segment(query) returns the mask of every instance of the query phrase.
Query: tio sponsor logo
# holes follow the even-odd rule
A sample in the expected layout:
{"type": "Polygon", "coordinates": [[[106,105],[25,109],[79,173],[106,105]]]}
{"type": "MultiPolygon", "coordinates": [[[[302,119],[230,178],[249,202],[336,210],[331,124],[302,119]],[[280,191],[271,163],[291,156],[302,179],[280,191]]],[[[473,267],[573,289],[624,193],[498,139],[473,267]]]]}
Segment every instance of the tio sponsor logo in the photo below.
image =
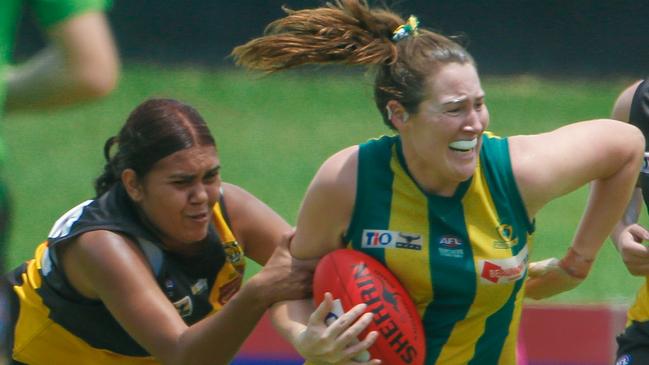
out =
{"type": "Polygon", "coordinates": [[[423,239],[421,234],[384,230],[371,230],[367,229],[363,230],[361,246],[363,248],[380,248],[389,249],[394,248],[416,250],[421,250],[423,245],[423,239]]]}

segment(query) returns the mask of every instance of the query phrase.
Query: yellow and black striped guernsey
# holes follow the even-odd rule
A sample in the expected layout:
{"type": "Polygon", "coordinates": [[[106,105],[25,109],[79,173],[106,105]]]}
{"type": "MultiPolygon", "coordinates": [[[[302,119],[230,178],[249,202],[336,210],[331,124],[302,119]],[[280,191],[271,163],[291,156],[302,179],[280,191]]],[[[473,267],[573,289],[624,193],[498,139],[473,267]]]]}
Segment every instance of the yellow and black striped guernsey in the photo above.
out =
{"type": "Polygon", "coordinates": [[[409,174],[401,150],[401,142],[398,136],[385,136],[360,145],[357,188],[354,212],[345,238],[351,247],[369,254],[383,263],[399,278],[416,304],[425,328],[427,349],[426,364],[473,364],[478,365],[501,364],[515,364],[515,348],[522,303],[523,287],[534,225],[528,217],[512,173],[507,139],[486,133],[482,138],[482,146],[476,170],[472,178],[460,184],[453,197],[436,196],[423,192],[409,174]]]}
{"type": "Polygon", "coordinates": [[[209,227],[205,250],[190,260],[162,249],[158,239],[139,219],[134,207],[120,183],[96,200],[89,200],[70,210],[55,223],[47,241],[37,247],[35,257],[14,271],[9,279],[12,284],[11,297],[15,303],[12,357],[16,362],[37,365],[74,364],[116,365],[154,364],[158,363],[124,331],[101,301],[85,299],[68,284],[56,255],[56,247],[85,232],[96,230],[108,230],[122,233],[130,237],[144,253],[160,287],[186,323],[190,325],[219,310],[238,290],[242,282],[244,267],[243,249],[237,242],[224,217],[225,211],[221,203],[214,205],[214,222],[209,227]]]}

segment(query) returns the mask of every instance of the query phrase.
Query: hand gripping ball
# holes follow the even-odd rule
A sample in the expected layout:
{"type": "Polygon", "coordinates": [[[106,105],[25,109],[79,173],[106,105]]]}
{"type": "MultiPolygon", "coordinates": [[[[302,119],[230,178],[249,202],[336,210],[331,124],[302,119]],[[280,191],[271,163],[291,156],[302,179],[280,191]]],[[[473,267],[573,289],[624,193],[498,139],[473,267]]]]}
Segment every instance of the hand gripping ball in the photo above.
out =
{"type": "Polygon", "coordinates": [[[325,292],[330,292],[335,300],[334,309],[328,317],[336,317],[343,313],[335,311],[337,306],[346,312],[354,306],[363,302],[367,304],[367,310],[374,313],[373,320],[361,337],[364,338],[369,331],[378,331],[379,337],[369,350],[371,357],[381,359],[384,364],[397,365],[422,365],[425,361],[425,338],[421,319],[413,302],[404,288],[391,271],[375,259],[361,252],[349,249],[339,249],[328,254],[321,259],[315,271],[313,288],[315,304],[318,305],[323,301],[325,292]]]}

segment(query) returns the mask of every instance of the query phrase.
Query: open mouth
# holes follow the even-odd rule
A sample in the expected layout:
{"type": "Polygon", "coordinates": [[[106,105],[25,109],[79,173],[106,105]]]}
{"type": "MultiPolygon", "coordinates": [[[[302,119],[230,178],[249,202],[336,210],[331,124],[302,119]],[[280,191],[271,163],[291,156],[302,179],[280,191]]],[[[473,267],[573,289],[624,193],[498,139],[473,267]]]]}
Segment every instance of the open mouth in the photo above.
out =
{"type": "Polygon", "coordinates": [[[477,138],[473,138],[472,140],[465,140],[455,141],[449,144],[449,148],[452,150],[460,152],[467,152],[473,149],[477,144],[477,138]]]}

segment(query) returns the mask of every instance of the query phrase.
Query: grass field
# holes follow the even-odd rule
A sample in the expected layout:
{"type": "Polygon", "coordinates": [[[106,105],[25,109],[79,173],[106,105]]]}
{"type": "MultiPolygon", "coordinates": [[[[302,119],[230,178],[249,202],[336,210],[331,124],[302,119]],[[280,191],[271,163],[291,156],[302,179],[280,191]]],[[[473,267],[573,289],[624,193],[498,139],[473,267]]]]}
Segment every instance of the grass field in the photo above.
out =
{"type": "MultiPolygon", "coordinates": [[[[229,70],[201,70],[129,64],[125,69],[119,90],[102,101],[70,109],[46,113],[9,115],[3,123],[2,130],[9,152],[6,168],[14,199],[14,222],[9,261],[14,265],[30,257],[36,244],[45,239],[51,225],[56,218],[78,202],[92,197],[92,181],[103,166],[102,150],[105,139],[116,133],[132,108],[147,97],[157,96],[174,97],[194,105],[207,120],[218,143],[222,161],[224,180],[240,185],[255,194],[293,223],[303,194],[311,178],[323,160],[337,150],[387,132],[373,104],[370,78],[360,73],[335,74],[328,69],[311,69],[303,72],[265,77],[229,70]]],[[[585,80],[546,80],[523,76],[483,79],[491,115],[491,131],[501,135],[526,134],[549,130],[570,122],[608,116],[614,97],[631,79],[585,80]]],[[[610,242],[605,246],[590,277],[579,289],[559,296],[552,300],[585,302],[600,301],[623,303],[630,301],[642,280],[628,275],[610,242]]],[[[586,190],[582,189],[548,205],[537,218],[537,233],[532,260],[562,254],[568,246],[585,202],[586,190]]]]}

